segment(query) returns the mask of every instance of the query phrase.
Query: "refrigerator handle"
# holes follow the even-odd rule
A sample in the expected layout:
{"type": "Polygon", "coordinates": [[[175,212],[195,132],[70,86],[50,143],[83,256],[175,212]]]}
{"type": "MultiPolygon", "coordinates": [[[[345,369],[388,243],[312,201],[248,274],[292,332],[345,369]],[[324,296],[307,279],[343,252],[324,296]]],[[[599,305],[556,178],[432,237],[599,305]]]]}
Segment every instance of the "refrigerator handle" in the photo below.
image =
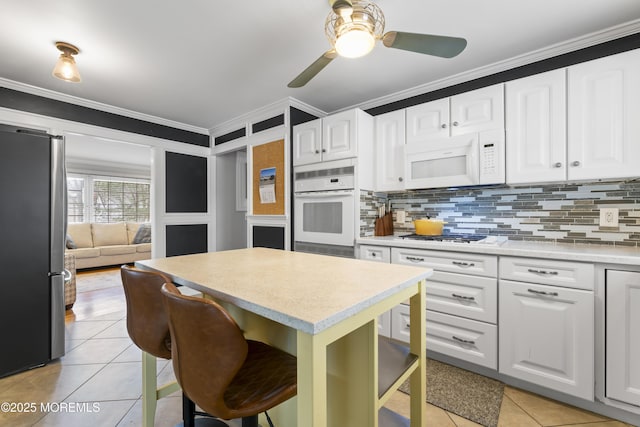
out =
{"type": "Polygon", "coordinates": [[[64,259],[65,243],[67,231],[67,192],[64,137],[60,136],[51,136],[51,143],[51,235],[50,242],[51,246],[50,251],[50,272],[54,274],[62,273],[64,267],[64,259]]]}
{"type": "Polygon", "coordinates": [[[65,355],[65,314],[64,279],[62,275],[54,275],[50,277],[51,293],[51,327],[50,358],[53,360],[65,355]]]}

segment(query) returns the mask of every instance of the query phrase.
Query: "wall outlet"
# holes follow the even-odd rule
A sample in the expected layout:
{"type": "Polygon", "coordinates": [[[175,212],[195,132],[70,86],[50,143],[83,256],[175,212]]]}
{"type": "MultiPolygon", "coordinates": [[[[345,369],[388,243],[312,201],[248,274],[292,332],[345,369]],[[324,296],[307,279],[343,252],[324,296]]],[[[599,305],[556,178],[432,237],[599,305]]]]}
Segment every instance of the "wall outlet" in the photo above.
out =
{"type": "Polygon", "coordinates": [[[405,215],[405,211],[403,210],[396,210],[396,223],[404,223],[406,218],[405,215]]]}
{"type": "Polygon", "coordinates": [[[619,208],[601,208],[600,211],[600,218],[599,225],[602,227],[618,227],[618,220],[619,208]]]}

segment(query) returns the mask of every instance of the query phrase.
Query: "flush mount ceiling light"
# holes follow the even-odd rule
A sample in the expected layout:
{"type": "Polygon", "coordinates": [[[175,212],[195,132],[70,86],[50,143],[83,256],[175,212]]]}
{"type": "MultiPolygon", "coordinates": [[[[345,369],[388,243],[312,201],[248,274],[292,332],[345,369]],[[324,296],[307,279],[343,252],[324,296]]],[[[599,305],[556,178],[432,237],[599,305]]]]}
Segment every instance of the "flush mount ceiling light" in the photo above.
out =
{"type": "Polygon", "coordinates": [[[52,72],[53,76],[65,81],[74,82],[80,82],[81,78],[73,55],[77,55],[79,53],[79,49],[75,46],[68,43],[58,41],[55,44],[57,48],[62,52],[52,72]]]}

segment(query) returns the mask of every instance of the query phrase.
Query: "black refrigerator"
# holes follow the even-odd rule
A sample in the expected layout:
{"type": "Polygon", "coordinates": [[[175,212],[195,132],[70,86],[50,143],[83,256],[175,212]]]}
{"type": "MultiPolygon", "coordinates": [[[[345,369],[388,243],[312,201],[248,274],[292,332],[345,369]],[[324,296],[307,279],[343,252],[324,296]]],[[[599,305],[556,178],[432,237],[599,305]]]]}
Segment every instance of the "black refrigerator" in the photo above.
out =
{"type": "Polygon", "coordinates": [[[45,132],[0,124],[0,272],[0,321],[2,348],[0,352],[0,378],[5,376],[45,364],[64,355],[64,250],[66,230],[66,176],[63,138],[49,135],[45,132]]]}

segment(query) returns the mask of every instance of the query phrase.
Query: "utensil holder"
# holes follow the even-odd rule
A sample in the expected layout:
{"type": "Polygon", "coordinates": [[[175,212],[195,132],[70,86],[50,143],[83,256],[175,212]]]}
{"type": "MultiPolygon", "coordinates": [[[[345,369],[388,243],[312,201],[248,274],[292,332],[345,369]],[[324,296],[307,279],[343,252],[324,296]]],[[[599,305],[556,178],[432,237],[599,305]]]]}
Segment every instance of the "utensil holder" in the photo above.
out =
{"type": "Polygon", "coordinates": [[[382,218],[378,218],[375,220],[374,235],[377,236],[384,236],[393,235],[393,220],[392,213],[386,213],[382,218]]]}

